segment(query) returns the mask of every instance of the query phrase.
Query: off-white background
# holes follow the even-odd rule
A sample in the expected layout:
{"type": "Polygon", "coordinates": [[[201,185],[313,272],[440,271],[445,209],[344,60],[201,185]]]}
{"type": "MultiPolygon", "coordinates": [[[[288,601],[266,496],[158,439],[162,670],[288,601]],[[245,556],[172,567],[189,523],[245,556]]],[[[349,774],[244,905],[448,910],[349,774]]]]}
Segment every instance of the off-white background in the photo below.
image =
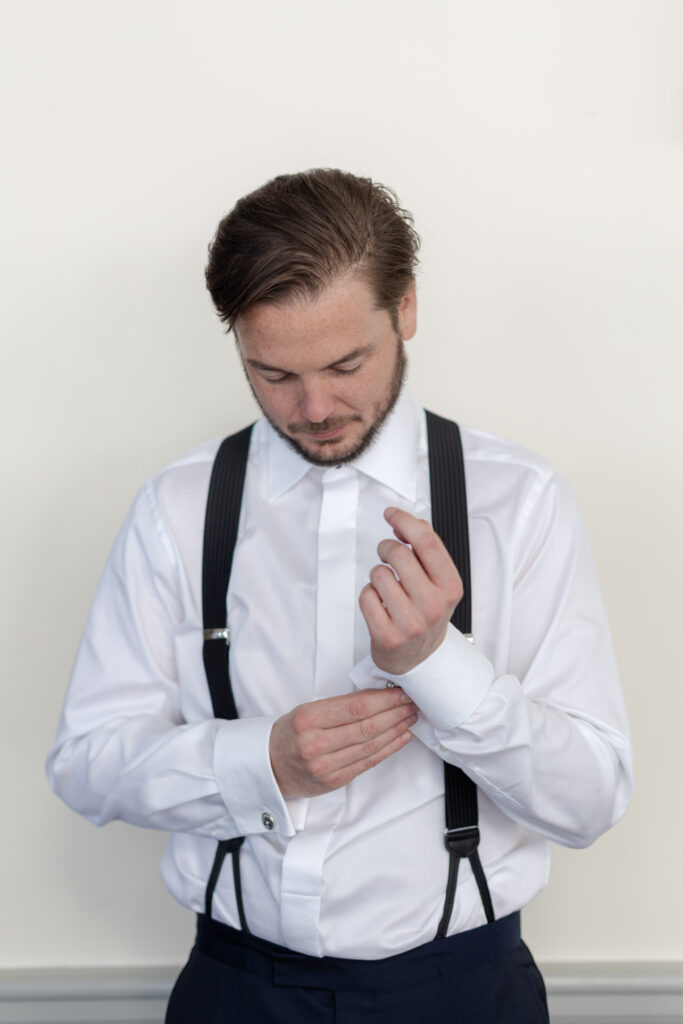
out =
{"type": "Polygon", "coordinates": [[[143,478],[204,438],[229,433],[255,414],[231,346],[214,317],[202,282],[206,245],[220,216],[244,193],[276,173],[320,165],[338,166],[388,182],[413,211],[424,241],[419,335],[410,345],[412,386],[425,405],[524,443],[553,461],[575,485],[592,537],[630,708],[637,759],[636,797],[625,820],[588,852],[557,850],[550,886],[526,913],[526,935],[540,960],[683,959],[681,688],[681,361],[683,257],[683,4],[674,0],[348,0],[334,4],[323,0],[3,0],[2,374],[2,572],[3,690],[0,745],[2,832],[0,965],[15,966],[175,963],[187,954],[193,923],[165,892],[156,870],[164,837],[115,824],[98,831],[52,797],[43,773],[72,659],[98,576],[121,519],[143,478]]]}

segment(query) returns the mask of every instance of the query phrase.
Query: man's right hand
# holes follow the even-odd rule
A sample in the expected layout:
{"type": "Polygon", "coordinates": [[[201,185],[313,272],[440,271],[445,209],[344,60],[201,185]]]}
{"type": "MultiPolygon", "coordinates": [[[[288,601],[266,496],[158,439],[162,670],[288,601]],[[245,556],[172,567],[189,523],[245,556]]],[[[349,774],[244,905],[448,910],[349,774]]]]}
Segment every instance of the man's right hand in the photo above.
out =
{"type": "Polygon", "coordinates": [[[370,689],[302,704],[277,720],[272,727],[270,742],[270,757],[276,780],[284,797],[310,797],[331,791],[345,785],[358,775],[373,767],[406,745],[412,737],[409,728],[417,719],[417,708],[400,687],[378,690],[370,689]]]}

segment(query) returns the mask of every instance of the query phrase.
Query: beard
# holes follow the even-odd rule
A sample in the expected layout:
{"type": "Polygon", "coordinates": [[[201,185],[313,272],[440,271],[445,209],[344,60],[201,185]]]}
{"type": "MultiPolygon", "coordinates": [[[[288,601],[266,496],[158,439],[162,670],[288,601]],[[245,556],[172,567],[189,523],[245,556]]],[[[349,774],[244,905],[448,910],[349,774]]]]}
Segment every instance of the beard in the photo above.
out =
{"type": "Polygon", "coordinates": [[[401,392],[407,371],[407,359],[404,342],[398,334],[396,356],[389,390],[377,407],[374,419],[357,442],[344,452],[335,454],[332,450],[327,454],[324,449],[332,446],[336,443],[334,438],[319,441],[318,445],[321,450],[313,453],[296,439],[296,433],[306,434],[321,433],[332,430],[349,422],[360,421],[361,416],[336,418],[332,417],[321,422],[292,426],[292,435],[284,431],[271,419],[261,403],[245,370],[245,374],[253,395],[263,414],[276,432],[293,450],[311,464],[322,467],[337,466],[347,463],[359,457],[375,440],[387,418],[393,409],[401,392]]]}

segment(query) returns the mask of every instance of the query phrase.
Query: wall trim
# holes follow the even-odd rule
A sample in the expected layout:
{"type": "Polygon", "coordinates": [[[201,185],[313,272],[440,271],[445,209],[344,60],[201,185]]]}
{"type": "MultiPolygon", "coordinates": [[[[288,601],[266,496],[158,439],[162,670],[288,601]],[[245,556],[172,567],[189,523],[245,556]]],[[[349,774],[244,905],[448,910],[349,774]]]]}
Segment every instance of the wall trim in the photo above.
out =
{"type": "Polygon", "coordinates": [[[559,962],[540,964],[547,986],[553,1024],[604,1024],[608,1022],[624,1024],[683,1024],[683,961],[660,962],[619,962],[615,963],[559,962]]]}
{"type": "MultiPolygon", "coordinates": [[[[137,967],[37,968],[0,970],[0,1024],[158,1024],[162,1023],[167,999],[179,967],[137,967]]],[[[680,1024],[683,1020],[683,962],[555,963],[540,964],[548,989],[553,1024],[680,1024]]]]}

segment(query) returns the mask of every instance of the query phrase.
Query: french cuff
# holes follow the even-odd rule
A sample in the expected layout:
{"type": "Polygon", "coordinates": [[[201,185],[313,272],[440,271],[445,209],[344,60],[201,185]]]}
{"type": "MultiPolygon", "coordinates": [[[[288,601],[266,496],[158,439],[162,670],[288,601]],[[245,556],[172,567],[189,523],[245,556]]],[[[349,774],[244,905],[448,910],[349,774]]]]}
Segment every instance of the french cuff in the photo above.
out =
{"type": "Polygon", "coordinates": [[[425,718],[436,729],[453,729],[460,725],[474,712],[486,695],[494,679],[493,664],[460,632],[449,623],[444,641],[428,658],[404,674],[387,673],[378,668],[369,656],[351,670],[351,679],[357,687],[384,687],[387,681],[400,685],[416,704],[425,718]]]}
{"type": "Polygon", "coordinates": [[[284,799],[273,774],[269,752],[270,734],[275,718],[258,716],[224,722],[218,730],[214,748],[214,771],[220,794],[241,835],[274,832],[291,837],[295,831],[284,799]]]}

